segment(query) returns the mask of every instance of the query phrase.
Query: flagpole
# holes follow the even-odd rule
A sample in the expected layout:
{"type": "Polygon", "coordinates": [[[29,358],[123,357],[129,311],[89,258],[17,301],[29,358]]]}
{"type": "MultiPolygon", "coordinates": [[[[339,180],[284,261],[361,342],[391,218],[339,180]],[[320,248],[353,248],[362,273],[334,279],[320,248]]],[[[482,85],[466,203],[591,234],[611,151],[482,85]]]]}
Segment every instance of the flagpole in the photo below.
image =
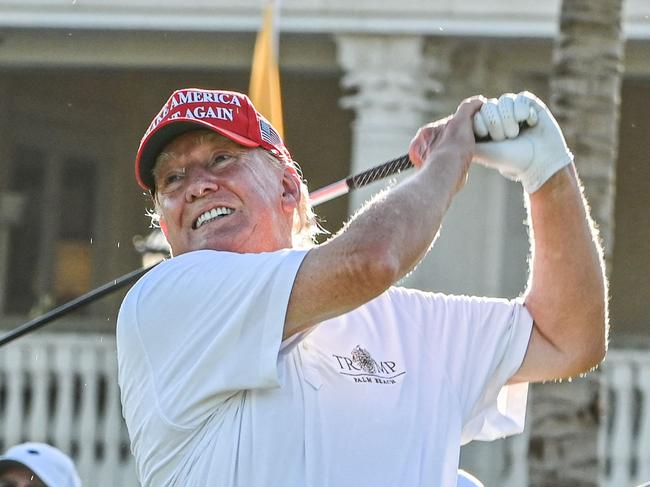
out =
{"type": "Polygon", "coordinates": [[[268,119],[284,139],[284,128],[282,112],[282,103],[278,57],[279,57],[279,38],[276,27],[279,8],[279,3],[271,0],[267,2],[263,10],[262,24],[256,38],[253,56],[249,89],[249,95],[256,108],[264,117],[268,119]]]}
{"type": "Polygon", "coordinates": [[[281,8],[281,0],[268,0],[267,4],[270,4],[273,11],[272,32],[272,46],[276,61],[278,61],[279,65],[279,35],[280,37],[279,23],[281,8]]]}

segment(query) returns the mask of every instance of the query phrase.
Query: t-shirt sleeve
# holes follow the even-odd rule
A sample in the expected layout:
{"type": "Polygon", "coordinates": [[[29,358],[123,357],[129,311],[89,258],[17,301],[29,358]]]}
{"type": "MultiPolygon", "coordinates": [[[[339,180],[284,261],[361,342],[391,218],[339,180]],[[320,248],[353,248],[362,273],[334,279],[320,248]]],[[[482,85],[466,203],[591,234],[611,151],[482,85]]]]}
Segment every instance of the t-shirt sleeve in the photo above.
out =
{"type": "Polygon", "coordinates": [[[187,426],[202,420],[238,390],[278,387],[277,359],[282,337],[287,306],[295,276],[306,252],[290,250],[263,254],[239,254],[205,250],[181,255],[159,265],[140,281],[132,299],[136,299],[135,334],[148,365],[150,376],[160,411],[169,421],[180,426],[187,426]]]}
{"type": "Polygon", "coordinates": [[[463,405],[463,424],[461,444],[474,440],[491,440],[523,432],[525,423],[528,383],[506,384],[520,367],[527,351],[533,324],[532,318],[522,302],[491,299],[478,299],[464,303],[473,311],[461,310],[461,315],[470,316],[469,320],[460,326],[460,334],[467,333],[468,339],[463,343],[458,343],[454,355],[448,362],[455,365],[449,376],[456,386],[463,405]]]}
{"type": "Polygon", "coordinates": [[[515,374],[521,365],[527,350],[533,324],[532,318],[521,301],[490,298],[445,295],[430,293],[411,292],[411,314],[416,313],[415,319],[424,327],[433,360],[432,366],[443,368],[458,400],[462,422],[462,444],[475,440],[490,440],[522,432],[524,426],[528,387],[527,383],[507,384],[508,380],[515,374]]]}

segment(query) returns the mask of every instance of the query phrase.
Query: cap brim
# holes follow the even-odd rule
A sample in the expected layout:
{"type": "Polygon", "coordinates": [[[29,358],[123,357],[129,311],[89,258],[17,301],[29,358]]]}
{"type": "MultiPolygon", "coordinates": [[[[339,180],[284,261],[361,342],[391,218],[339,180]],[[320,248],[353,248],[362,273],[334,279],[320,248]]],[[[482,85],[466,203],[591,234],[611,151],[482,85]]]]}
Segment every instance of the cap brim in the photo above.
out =
{"type": "Polygon", "coordinates": [[[173,139],[186,132],[202,129],[207,129],[220,134],[241,145],[247,147],[258,147],[260,144],[240,135],[219,127],[213,125],[207,121],[196,119],[176,118],[164,122],[148,135],[146,139],[142,141],[136,162],[136,179],[138,183],[143,189],[150,190],[154,189],[154,181],[152,171],[154,167],[156,159],[160,153],[173,139]]]}

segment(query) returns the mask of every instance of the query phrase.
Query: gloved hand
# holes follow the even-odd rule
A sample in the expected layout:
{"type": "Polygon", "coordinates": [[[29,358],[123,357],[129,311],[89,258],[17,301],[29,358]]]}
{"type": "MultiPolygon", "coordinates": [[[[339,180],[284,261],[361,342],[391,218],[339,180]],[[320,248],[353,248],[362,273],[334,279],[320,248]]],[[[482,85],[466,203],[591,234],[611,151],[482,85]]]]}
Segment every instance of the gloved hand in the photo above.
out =
{"type": "Polygon", "coordinates": [[[474,161],[491,168],[495,168],[510,179],[521,182],[528,193],[536,192],[549,178],[563,167],[573,162],[573,156],[567,146],[560,128],[545,104],[532,93],[523,92],[516,95],[508,93],[503,95],[498,99],[489,99],[483,105],[480,111],[475,114],[473,122],[475,135],[480,139],[489,136],[491,140],[477,143],[474,161]],[[523,121],[527,126],[520,130],[520,125],[523,121]]]}

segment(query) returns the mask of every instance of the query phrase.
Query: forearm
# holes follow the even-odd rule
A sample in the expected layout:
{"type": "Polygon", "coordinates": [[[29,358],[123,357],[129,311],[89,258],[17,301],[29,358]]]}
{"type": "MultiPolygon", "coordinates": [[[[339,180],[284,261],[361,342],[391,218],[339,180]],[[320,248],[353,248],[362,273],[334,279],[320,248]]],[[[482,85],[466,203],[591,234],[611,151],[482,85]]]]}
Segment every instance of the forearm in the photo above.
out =
{"type": "Polygon", "coordinates": [[[449,152],[436,152],[428,163],[412,176],[393,188],[378,195],[366,205],[349,223],[341,236],[346,239],[346,244],[354,248],[372,246],[372,251],[377,256],[381,256],[393,260],[397,280],[407,274],[427,252],[439,231],[442,221],[456,191],[463,169],[463,163],[457,154],[449,152]]]}
{"type": "Polygon", "coordinates": [[[533,255],[530,281],[525,300],[526,305],[534,319],[537,332],[545,338],[567,361],[561,375],[568,376],[590,369],[601,360],[606,346],[606,284],[601,250],[579,186],[573,164],[559,171],[537,191],[530,195],[530,213],[533,237],[533,255]]]}
{"type": "Polygon", "coordinates": [[[296,279],[289,304],[285,326],[285,337],[313,324],[346,312],[374,298],[412,269],[431,246],[455,191],[457,175],[452,163],[453,156],[442,154],[435,156],[435,162],[443,167],[426,166],[409,179],[377,196],[358,212],[338,235],[309,252],[305,258],[296,279]]]}
{"type": "Polygon", "coordinates": [[[285,337],[323,320],[342,314],[364,304],[384,291],[412,269],[431,246],[453,196],[463,184],[474,150],[474,141],[470,120],[482,102],[477,99],[463,101],[454,116],[422,127],[411,142],[409,156],[418,169],[413,176],[375,198],[360,211],[337,236],[311,250],[304,259],[295,279],[285,321],[285,337]]]}

